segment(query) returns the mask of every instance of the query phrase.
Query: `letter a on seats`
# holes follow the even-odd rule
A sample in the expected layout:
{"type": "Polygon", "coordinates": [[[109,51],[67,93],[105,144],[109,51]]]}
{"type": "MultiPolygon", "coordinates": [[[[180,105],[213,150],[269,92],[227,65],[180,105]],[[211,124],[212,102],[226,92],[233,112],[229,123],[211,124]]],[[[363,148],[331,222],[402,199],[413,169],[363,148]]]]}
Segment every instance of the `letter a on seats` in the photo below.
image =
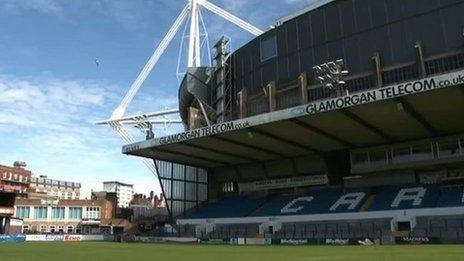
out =
{"type": "Polygon", "coordinates": [[[304,206],[294,207],[294,206],[296,203],[301,201],[310,202],[315,198],[313,197],[301,197],[294,199],[281,209],[281,213],[285,214],[288,213],[296,213],[304,209],[304,206]]]}
{"type": "Polygon", "coordinates": [[[426,193],[426,188],[422,187],[416,187],[412,188],[407,188],[401,189],[394,200],[391,205],[392,208],[396,208],[400,205],[402,201],[412,201],[412,205],[415,206],[419,206],[422,204],[422,200],[426,193]]]}
{"type": "Polygon", "coordinates": [[[330,211],[336,211],[337,208],[342,205],[348,205],[348,210],[353,210],[359,205],[366,194],[363,192],[358,192],[354,193],[350,193],[346,194],[341,197],[334,203],[330,209],[330,211]]]}

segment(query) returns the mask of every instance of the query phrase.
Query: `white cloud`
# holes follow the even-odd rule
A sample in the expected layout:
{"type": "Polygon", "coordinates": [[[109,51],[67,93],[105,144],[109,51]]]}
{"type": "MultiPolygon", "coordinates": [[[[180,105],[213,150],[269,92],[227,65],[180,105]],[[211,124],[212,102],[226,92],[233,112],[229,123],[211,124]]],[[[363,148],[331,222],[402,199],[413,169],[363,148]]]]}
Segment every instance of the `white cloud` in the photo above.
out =
{"type": "Polygon", "coordinates": [[[18,9],[28,9],[36,11],[43,13],[52,14],[61,14],[63,10],[61,5],[59,1],[53,0],[3,0],[0,4],[1,4],[6,8],[13,11],[18,11],[18,9]]]}
{"type": "MultiPolygon", "coordinates": [[[[2,147],[0,158],[4,164],[10,164],[15,160],[25,160],[30,166],[31,170],[39,174],[46,174],[53,178],[57,178],[81,182],[93,189],[101,189],[101,182],[108,179],[114,179],[135,184],[140,191],[146,193],[151,189],[156,189],[156,182],[151,174],[134,158],[121,155],[121,142],[110,129],[104,126],[96,126],[92,123],[99,119],[105,119],[116,106],[122,96],[119,87],[110,84],[73,80],[66,80],[55,78],[20,78],[7,75],[0,75],[0,140],[2,147]],[[147,188],[147,182],[153,184],[151,188],[147,188]]],[[[163,98],[160,103],[170,104],[172,100],[168,98],[163,98]]],[[[146,97],[147,102],[156,102],[156,99],[146,97]]]]}

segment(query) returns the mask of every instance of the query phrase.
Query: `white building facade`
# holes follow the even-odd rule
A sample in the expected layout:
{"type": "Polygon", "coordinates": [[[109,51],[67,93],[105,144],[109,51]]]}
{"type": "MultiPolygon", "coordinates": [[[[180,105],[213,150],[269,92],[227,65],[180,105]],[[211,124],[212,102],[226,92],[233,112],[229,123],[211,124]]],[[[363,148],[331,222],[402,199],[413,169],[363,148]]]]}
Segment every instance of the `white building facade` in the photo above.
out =
{"type": "Polygon", "coordinates": [[[30,188],[31,192],[42,193],[47,195],[56,197],[59,199],[75,200],[80,198],[81,192],[80,194],[81,184],[79,183],[73,182],[48,179],[47,176],[42,176],[38,177],[35,176],[31,177],[30,188]]]}
{"type": "Polygon", "coordinates": [[[84,233],[88,234],[92,233],[92,226],[98,226],[102,217],[102,211],[104,211],[104,201],[92,200],[51,200],[29,199],[17,199],[16,204],[14,208],[16,217],[23,220],[23,233],[84,233]]]}
{"type": "Polygon", "coordinates": [[[120,208],[129,208],[131,200],[132,200],[134,193],[133,185],[115,181],[109,181],[103,183],[103,190],[107,192],[116,192],[117,196],[117,201],[118,199],[117,206],[120,208]]]}

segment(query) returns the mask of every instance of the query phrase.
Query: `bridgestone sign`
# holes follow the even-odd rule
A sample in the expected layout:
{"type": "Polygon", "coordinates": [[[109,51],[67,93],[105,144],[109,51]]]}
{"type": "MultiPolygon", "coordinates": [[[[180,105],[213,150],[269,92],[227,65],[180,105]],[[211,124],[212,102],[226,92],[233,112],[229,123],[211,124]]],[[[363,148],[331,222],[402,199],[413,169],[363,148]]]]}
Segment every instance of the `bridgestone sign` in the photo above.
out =
{"type": "Polygon", "coordinates": [[[141,149],[163,145],[176,143],[188,140],[220,134],[227,132],[234,131],[268,123],[280,121],[310,115],[356,106],[389,99],[411,95],[464,84],[464,70],[452,73],[444,74],[419,80],[356,93],[346,96],[328,99],[319,101],[305,105],[282,110],[258,115],[251,117],[234,121],[214,125],[198,129],[188,131],[138,143],[127,145],[123,147],[123,152],[127,153],[141,149]]]}

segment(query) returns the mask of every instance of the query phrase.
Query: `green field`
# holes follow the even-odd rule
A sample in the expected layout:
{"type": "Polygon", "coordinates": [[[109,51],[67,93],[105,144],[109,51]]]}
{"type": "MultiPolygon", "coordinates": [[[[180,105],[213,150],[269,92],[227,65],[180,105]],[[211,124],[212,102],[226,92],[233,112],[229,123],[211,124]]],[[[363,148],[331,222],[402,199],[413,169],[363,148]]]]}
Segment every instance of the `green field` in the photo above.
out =
{"type": "Polygon", "coordinates": [[[361,246],[235,246],[201,245],[156,244],[117,243],[89,242],[69,243],[47,242],[45,243],[8,243],[0,244],[0,261],[22,261],[26,260],[49,261],[64,261],[81,260],[90,261],[143,260],[214,260],[223,261],[260,260],[264,261],[273,260],[397,260],[418,260],[422,261],[433,260],[464,260],[464,245],[412,245],[378,246],[365,247],[361,246]]]}

